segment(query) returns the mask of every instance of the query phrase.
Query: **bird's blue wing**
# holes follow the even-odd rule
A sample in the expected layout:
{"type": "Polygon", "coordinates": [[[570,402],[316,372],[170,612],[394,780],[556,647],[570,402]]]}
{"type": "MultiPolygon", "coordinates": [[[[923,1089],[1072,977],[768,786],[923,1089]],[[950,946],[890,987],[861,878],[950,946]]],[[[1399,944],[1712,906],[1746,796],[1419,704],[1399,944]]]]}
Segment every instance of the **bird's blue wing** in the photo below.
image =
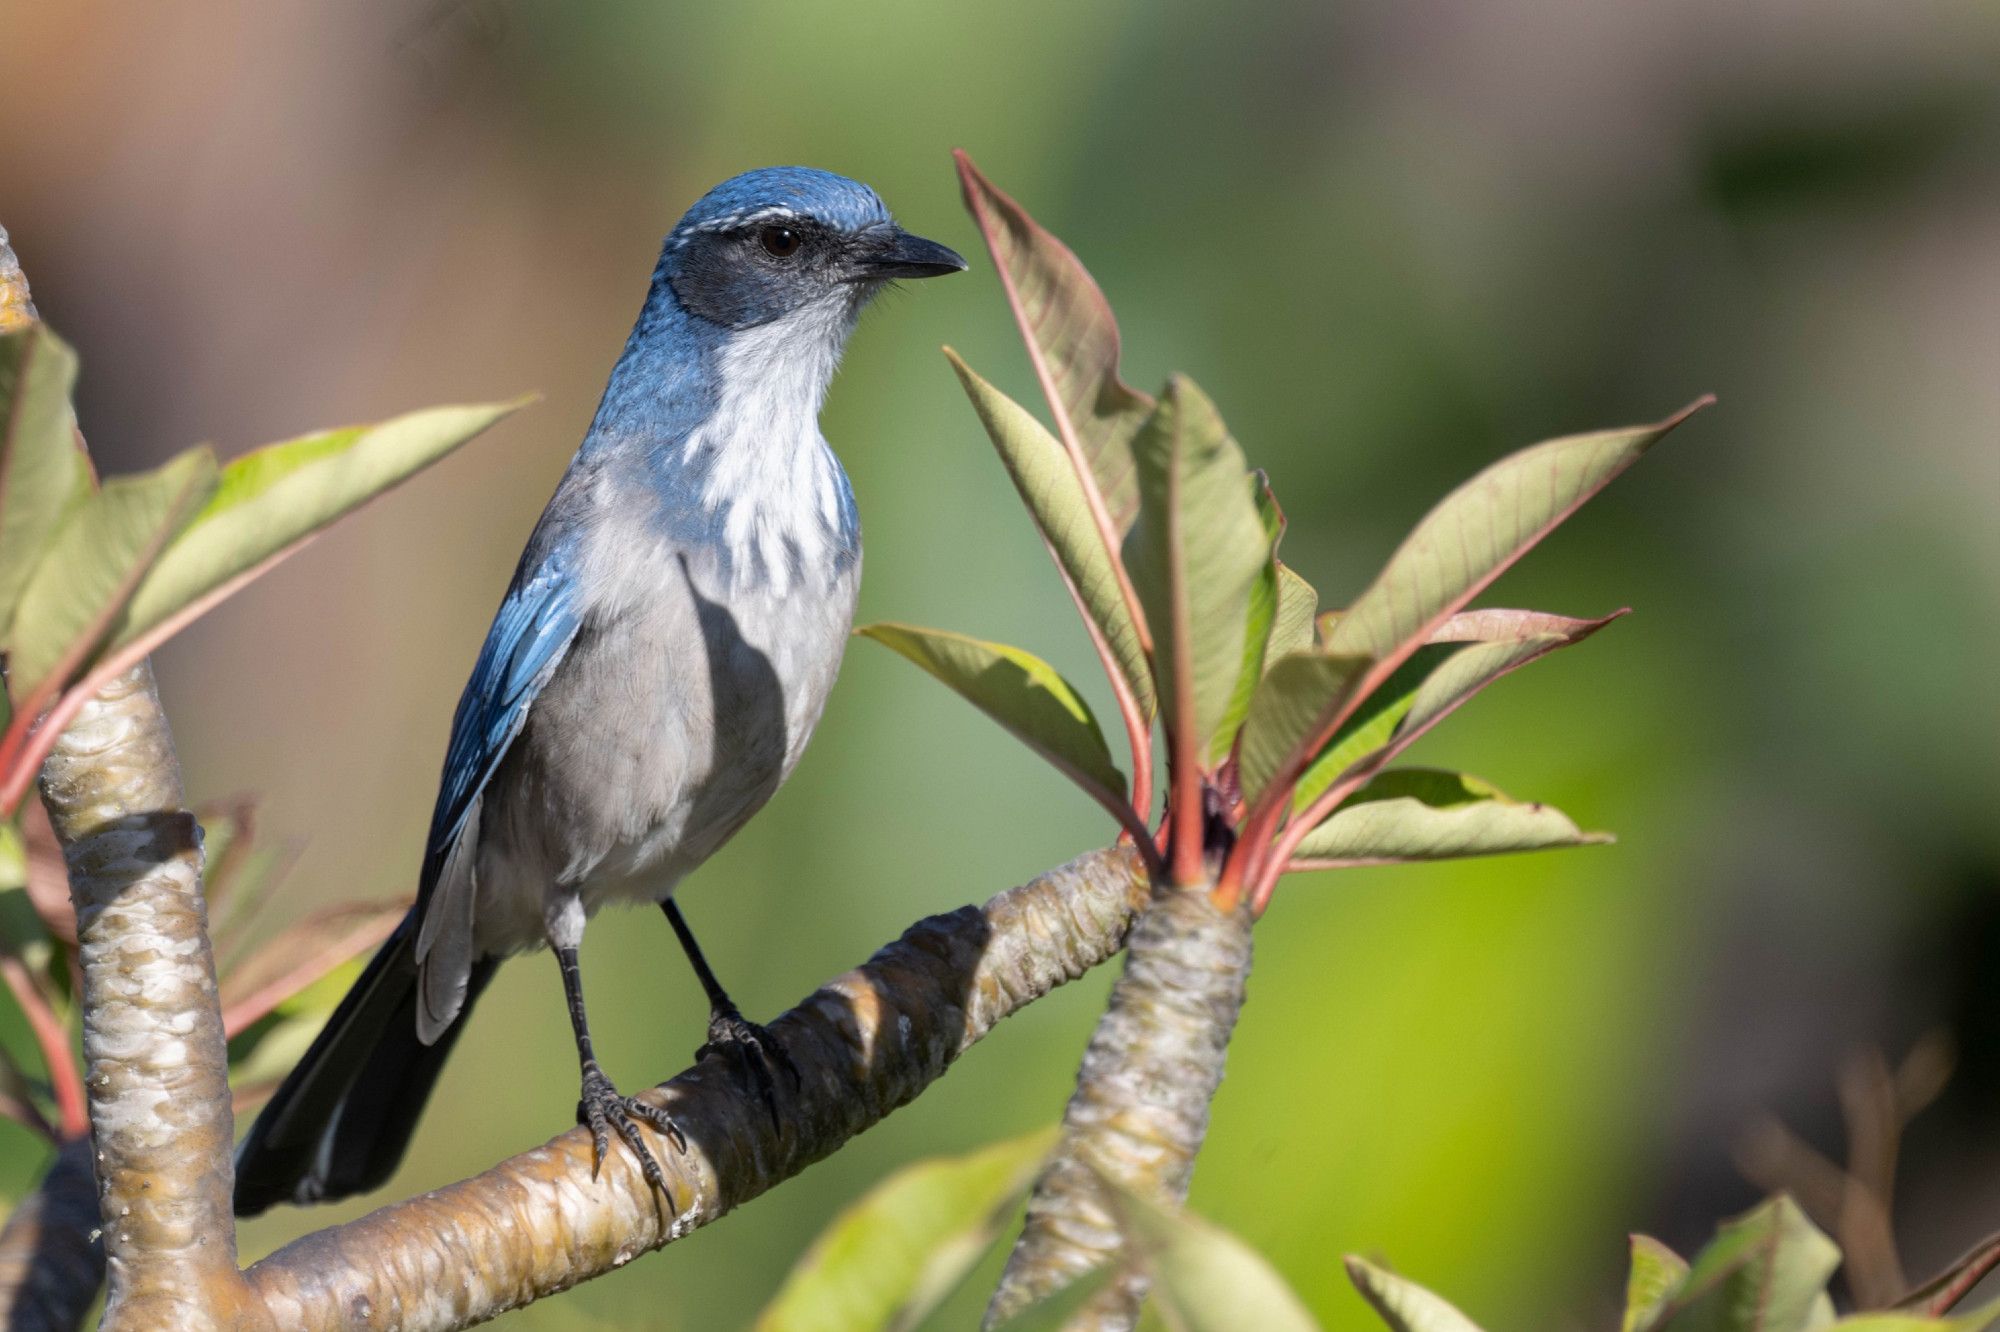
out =
{"type": "Polygon", "coordinates": [[[575,639],[582,615],[572,553],[560,545],[533,562],[525,559],[493,622],[456,711],[427,847],[417,909],[420,919],[440,873],[489,779],[526,721],[530,706],[575,639]]]}

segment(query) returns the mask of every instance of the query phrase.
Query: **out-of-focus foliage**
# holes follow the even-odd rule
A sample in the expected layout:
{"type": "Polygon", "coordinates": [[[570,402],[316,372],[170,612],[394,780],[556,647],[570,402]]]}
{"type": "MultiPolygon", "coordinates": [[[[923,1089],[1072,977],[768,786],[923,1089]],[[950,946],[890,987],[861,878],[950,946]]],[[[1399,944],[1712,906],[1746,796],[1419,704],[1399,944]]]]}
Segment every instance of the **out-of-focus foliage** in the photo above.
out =
{"type": "MultiPolygon", "coordinates": [[[[1999,412],[2000,16],[1990,5],[1478,4],[1027,0],[999,6],[494,2],[161,7],[13,0],[0,50],[0,206],[48,316],[83,350],[82,421],[107,472],[140,471],[205,438],[225,456],[309,422],[386,418],[413,402],[548,397],[233,599],[154,656],[193,792],[259,791],[266,835],[307,849],[252,937],[330,904],[411,890],[453,705],[526,535],[596,404],[669,224],[709,184],[749,165],[806,161],[871,182],[911,228],[977,254],[943,152],[961,144],[1089,262],[1126,326],[1124,379],[1150,389],[1179,367],[1213,396],[1292,517],[1282,555],[1335,606],[1347,605],[1429,503],[1513,447],[1718,393],[1723,407],[1597,499],[1487,594],[1492,603],[1636,614],[1492,689],[1397,761],[1474,773],[1620,836],[1612,849],[1308,875],[1275,897],[1191,1205],[1266,1253],[1330,1332],[1380,1329],[1329,1254],[1383,1252],[1494,1330],[1617,1327],[1623,1233],[1647,1230],[1688,1254],[1759,1195],[1729,1161],[1735,1134],[1772,1108],[1824,1147],[1836,1109],[1828,1074],[1848,1047],[1952,1028],[1963,1070],[1906,1148],[1903,1217],[1912,1268],[1933,1271],[2000,1216],[2000,1050],[1990,997],[2000,929],[2000,752],[1990,665],[2000,658],[1999,412]]],[[[926,913],[978,899],[1103,839],[1109,821],[995,725],[888,653],[857,642],[807,757],[780,797],[681,892],[712,963],[753,1018],[774,1014],[926,913]]],[[[1041,400],[991,267],[886,298],[866,315],[827,403],[824,430],[853,477],[868,542],[861,617],[945,625],[1032,648],[1077,687],[1109,734],[1120,714],[1058,581],[938,346],[947,342],[1016,402],[1041,400]]],[[[899,1166],[1048,1124],[1063,1106],[1108,973],[1017,1017],[914,1106],[725,1224],[496,1328],[744,1328],[827,1220],[899,1166]]],[[[393,1194],[441,1185],[561,1130],[574,1116],[569,1040],[554,965],[506,967],[468,1028],[393,1194]]],[[[603,916],[589,933],[599,1054],[636,1078],[682,1067],[707,1010],[661,921],[603,916]]],[[[243,1229],[245,1259],[373,1203],[272,1213],[243,1229]]],[[[18,1192],[42,1158],[35,1140],[0,1126],[0,1186],[18,1192]]],[[[975,1323],[991,1270],[936,1315],[940,1328],[975,1323]]],[[[26,1032],[2,1019],[0,1042],[33,1058],[26,1032]]]]}
{"type": "Polygon", "coordinates": [[[910,1332],[921,1324],[997,1239],[1028,1188],[1055,1138],[1051,1129],[993,1145],[961,1157],[920,1162],[891,1175],[841,1214],[797,1263],[752,1332],[910,1332]]]}
{"type": "MultiPolygon", "coordinates": [[[[1869,1312],[1838,1319],[1826,1286],[1841,1261],[1840,1249],[1782,1195],[1721,1227],[1713,1241],[1689,1263],[1649,1236],[1634,1236],[1622,1332],[1806,1332],[1836,1328],[1859,1332],[1987,1332],[2000,1324],[2000,1304],[1962,1313],[1869,1312]]],[[[1357,1287],[1393,1332],[1480,1332],[1472,1322],[1437,1295],[1366,1260],[1348,1258],[1348,1270],[1357,1287]]]]}
{"type": "MultiPolygon", "coordinates": [[[[77,931],[58,848],[37,808],[24,830],[13,818],[55,735],[97,686],[338,518],[459,446],[513,409],[507,406],[434,409],[375,426],[331,432],[254,451],[219,469],[208,447],[191,448],[148,472],[96,481],[77,446],[69,392],[76,379],[75,354],[43,325],[35,324],[0,335],[0,590],[9,720],[0,741],[0,970],[43,1069],[39,1081],[0,1045],[0,1113],[54,1144],[85,1132],[75,995],[77,931]]],[[[328,1017],[342,990],[327,979],[385,938],[408,904],[396,902],[339,906],[298,920],[220,975],[220,997],[240,1099],[250,1103],[268,1092],[328,1017]]],[[[273,862],[248,845],[249,805],[239,804],[207,819],[207,897],[218,958],[229,959],[238,896],[250,912],[278,881],[273,862]]]]}
{"type": "Polygon", "coordinates": [[[211,450],[199,445],[142,474],[113,476],[97,486],[79,452],[68,393],[76,378],[76,355],[43,325],[0,333],[0,475],[9,485],[0,509],[0,607],[9,717],[0,741],[0,817],[12,817],[62,726],[98,685],[130,666],[167,637],[348,512],[450,452],[514,409],[512,404],[434,409],[374,426],[336,431],[254,450],[219,469],[211,450]],[[22,570],[17,596],[5,596],[22,570]]]}

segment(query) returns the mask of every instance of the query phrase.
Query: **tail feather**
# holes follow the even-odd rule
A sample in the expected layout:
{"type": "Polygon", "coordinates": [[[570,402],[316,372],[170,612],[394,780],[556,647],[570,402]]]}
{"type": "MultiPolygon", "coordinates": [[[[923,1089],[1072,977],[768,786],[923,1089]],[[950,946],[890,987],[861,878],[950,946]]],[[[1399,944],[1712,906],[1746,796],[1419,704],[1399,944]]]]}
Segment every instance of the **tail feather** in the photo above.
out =
{"type": "Polygon", "coordinates": [[[459,1018],[427,1046],[418,1037],[419,970],[414,956],[415,920],[408,916],[376,954],[295,1069],[264,1108],[236,1153],[235,1211],[242,1216],[255,1215],[278,1203],[304,1204],[336,1200],[377,1187],[387,1179],[402,1159],[422,1110],[462,1026],[465,1013],[491,978],[497,958],[474,963],[459,1018]]]}

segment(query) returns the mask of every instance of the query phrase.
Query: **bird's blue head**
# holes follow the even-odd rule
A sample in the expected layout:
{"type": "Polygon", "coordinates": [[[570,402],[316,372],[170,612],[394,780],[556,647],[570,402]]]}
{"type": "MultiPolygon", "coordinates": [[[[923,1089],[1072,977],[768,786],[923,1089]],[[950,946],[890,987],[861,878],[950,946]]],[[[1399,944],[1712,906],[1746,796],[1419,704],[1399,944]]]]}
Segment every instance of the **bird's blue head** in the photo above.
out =
{"type": "Polygon", "coordinates": [[[744,173],[716,186],[692,206],[666,239],[658,274],[688,313],[726,329],[750,329],[794,314],[826,312],[835,324],[851,317],[869,297],[892,279],[935,276],[965,270],[965,261],[951,249],[901,230],[873,189],[833,173],[805,167],[771,167],[744,173]]]}

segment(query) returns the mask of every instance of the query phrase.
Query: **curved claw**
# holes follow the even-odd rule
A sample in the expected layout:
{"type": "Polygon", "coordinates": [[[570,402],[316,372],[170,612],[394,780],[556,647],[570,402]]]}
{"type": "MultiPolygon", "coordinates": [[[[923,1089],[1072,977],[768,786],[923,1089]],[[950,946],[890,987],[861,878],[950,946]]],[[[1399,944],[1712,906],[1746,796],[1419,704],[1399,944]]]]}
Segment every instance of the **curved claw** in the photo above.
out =
{"type": "Polygon", "coordinates": [[[590,1128],[594,1144],[593,1181],[597,1178],[610,1149],[610,1135],[614,1130],[633,1155],[650,1187],[663,1199],[671,1216],[680,1211],[658,1162],[638,1130],[641,1121],[668,1137],[678,1151],[686,1151],[686,1137],[665,1110],[620,1094],[593,1059],[584,1066],[577,1120],[590,1128]]]}
{"type": "Polygon", "coordinates": [[[776,1082],[772,1074],[773,1067],[784,1069],[794,1093],[803,1086],[802,1076],[788,1052],[761,1025],[748,1021],[733,1006],[712,1011],[706,1042],[696,1053],[697,1060],[713,1054],[727,1061],[743,1090],[759,1097],[770,1115],[774,1129],[782,1130],[776,1082]]]}

